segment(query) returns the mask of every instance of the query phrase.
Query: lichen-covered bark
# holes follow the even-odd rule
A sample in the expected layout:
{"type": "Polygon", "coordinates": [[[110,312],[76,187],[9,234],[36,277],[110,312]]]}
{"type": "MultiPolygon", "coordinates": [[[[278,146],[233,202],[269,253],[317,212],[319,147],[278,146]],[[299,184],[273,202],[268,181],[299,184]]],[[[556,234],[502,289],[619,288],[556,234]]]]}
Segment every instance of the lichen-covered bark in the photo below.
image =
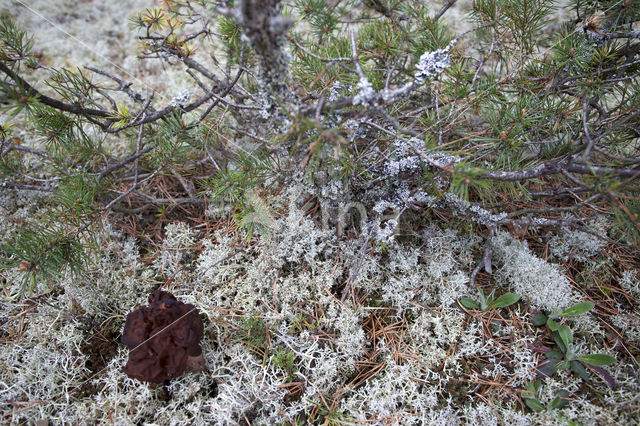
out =
{"type": "Polygon", "coordinates": [[[290,58],[285,49],[285,35],[290,26],[290,22],[281,15],[281,0],[243,0],[240,5],[240,10],[243,30],[255,52],[259,63],[259,74],[265,93],[266,100],[270,105],[270,110],[280,103],[291,106],[295,101],[295,96],[286,83],[289,76],[288,69],[290,58]]]}

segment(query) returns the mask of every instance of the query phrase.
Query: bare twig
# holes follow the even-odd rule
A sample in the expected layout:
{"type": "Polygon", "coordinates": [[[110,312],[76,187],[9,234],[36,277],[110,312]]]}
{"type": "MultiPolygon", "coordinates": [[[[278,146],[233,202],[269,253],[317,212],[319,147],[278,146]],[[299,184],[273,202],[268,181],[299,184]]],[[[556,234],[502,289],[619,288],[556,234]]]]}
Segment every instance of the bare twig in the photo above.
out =
{"type": "Polygon", "coordinates": [[[365,238],[356,256],[355,261],[345,285],[344,289],[341,296],[341,302],[344,302],[348,294],[351,290],[352,285],[356,280],[363,263],[367,250],[366,250],[372,237],[374,229],[374,225],[372,221],[369,225],[370,228],[368,234],[365,238]]]}
{"type": "MultiPolygon", "coordinates": [[[[227,86],[223,92],[219,95],[215,95],[217,99],[201,114],[199,118],[190,123],[188,127],[194,126],[201,122],[222,99],[229,94],[242,75],[243,71],[242,67],[245,47],[243,42],[242,45],[238,62],[240,67],[233,81],[227,84],[227,86]]],[[[209,92],[214,95],[213,91],[209,92]]]]}
{"type": "Polygon", "coordinates": [[[605,174],[611,174],[624,177],[635,176],[640,170],[640,168],[619,168],[604,166],[599,166],[576,163],[571,162],[568,158],[558,160],[550,161],[539,165],[529,169],[516,171],[502,171],[488,172],[478,177],[485,179],[490,179],[502,181],[523,181],[539,177],[545,175],[561,173],[563,171],[567,171],[584,174],[598,175],[605,174]]]}
{"type": "MultiPolygon", "coordinates": [[[[138,185],[138,161],[139,155],[134,157],[134,181],[131,187],[106,205],[102,210],[104,212],[108,212],[112,206],[132,192],[138,185]]],[[[142,141],[143,129],[144,125],[140,125],[140,127],[137,139],[136,150],[136,154],[140,154],[142,146],[142,141]]],[[[158,169],[148,177],[144,180],[146,181],[150,179],[161,170],[158,169]]]]}
{"type": "Polygon", "coordinates": [[[36,185],[20,184],[8,182],[0,182],[0,188],[16,189],[25,190],[32,190],[39,191],[50,192],[55,189],[51,187],[47,187],[36,185]]]}
{"type": "Polygon", "coordinates": [[[447,11],[447,10],[455,4],[457,0],[448,0],[440,9],[434,16],[434,21],[436,21],[440,19],[447,11]]]}
{"type": "Polygon", "coordinates": [[[475,286],[475,282],[477,274],[483,267],[488,274],[492,274],[492,239],[495,234],[496,228],[495,226],[489,228],[489,234],[485,242],[485,248],[482,260],[480,262],[474,269],[470,277],[470,286],[475,286]]]}
{"type": "Polygon", "coordinates": [[[98,174],[98,178],[101,179],[108,174],[119,168],[120,168],[133,161],[137,159],[143,155],[151,151],[155,147],[151,146],[147,146],[147,147],[137,152],[117,163],[107,167],[98,174]]]}
{"type": "Polygon", "coordinates": [[[111,74],[102,70],[89,66],[84,66],[84,68],[89,70],[93,72],[104,76],[118,83],[117,91],[121,91],[128,95],[133,101],[139,104],[144,104],[146,98],[131,89],[132,83],[124,81],[118,77],[111,74]]]}

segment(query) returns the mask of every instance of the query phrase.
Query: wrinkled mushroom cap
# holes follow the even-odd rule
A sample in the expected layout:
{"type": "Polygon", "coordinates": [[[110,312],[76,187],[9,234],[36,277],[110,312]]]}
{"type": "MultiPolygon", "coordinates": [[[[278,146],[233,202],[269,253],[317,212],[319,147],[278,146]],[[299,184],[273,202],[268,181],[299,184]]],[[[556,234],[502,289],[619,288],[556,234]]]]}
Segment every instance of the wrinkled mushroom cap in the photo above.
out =
{"type": "Polygon", "coordinates": [[[127,315],[123,334],[121,338],[122,343],[130,348],[129,359],[124,370],[129,377],[152,383],[162,383],[168,380],[178,377],[186,372],[195,370],[197,366],[203,366],[202,351],[199,343],[203,335],[203,323],[194,305],[181,303],[171,294],[162,290],[157,290],[148,297],[149,305],[140,307],[127,315]]]}

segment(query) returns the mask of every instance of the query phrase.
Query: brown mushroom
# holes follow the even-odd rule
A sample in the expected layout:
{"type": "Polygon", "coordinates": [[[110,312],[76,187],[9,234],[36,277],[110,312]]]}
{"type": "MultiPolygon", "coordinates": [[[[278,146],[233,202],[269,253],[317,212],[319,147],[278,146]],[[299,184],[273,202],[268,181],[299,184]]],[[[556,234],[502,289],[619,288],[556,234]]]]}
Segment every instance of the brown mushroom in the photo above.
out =
{"type": "Polygon", "coordinates": [[[127,315],[121,342],[130,348],[129,359],[124,370],[129,377],[156,384],[162,384],[187,372],[195,372],[204,370],[204,361],[200,345],[200,341],[203,335],[203,324],[195,306],[178,301],[172,294],[161,290],[157,290],[148,297],[149,305],[140,307],[127,315]]]}

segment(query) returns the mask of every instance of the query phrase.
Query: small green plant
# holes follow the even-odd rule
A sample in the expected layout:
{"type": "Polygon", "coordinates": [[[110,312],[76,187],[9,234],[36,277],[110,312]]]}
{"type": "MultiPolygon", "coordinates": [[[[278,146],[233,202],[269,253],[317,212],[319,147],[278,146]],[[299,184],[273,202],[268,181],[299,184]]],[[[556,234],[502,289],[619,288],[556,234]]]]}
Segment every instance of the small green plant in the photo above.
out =
{"type": "Polygon", "coordinates": [[[235,159],[235,167],[228,167],[219,171],[214,177],[201,180],[197,183],[204,190],[200,193],[207,196],[213,201],[223,206],[228,203],[231,208],[237,229],[243,229],[246,233],[246,238],[249,242],[256,233],[268,239],[275,220],[267,202],[253,189],[259,187],[264,188],[268,186],[268,180],[276,175],[279,165],[270,157],[257,152],[238,154],[235,159]]]}
{"type": "Polygon", "coordinates": [[[207,188],[201,193],[207,195],[213,202],[226,202],[234,204],[238,203],[243,199],[245,191],[253,186],[255,182],[243,169],[231,169],[227,168],[219,171],[214,177],[203,180],[199,182],[200,187],[207,188]]]}
{"type": "Polygon", "coordinates": [[[318,424],[330,426],[337,426],[350,424],[354,424],[354,419],[347,415],[340,412],[339,408],[336,403],[337,399],[336,395],[321,395],[321,402],[310,410],[310,414],[306,424],[318,424]]]}
{"type": "Polygon", "coordinates": [[[545,410],[549,411],[562,408],[569,403],[569,393],[565,390],[560,390],[552,401],[545,406],[541,401],[541,399],[543,392],[543,388],[540,380],[536,380],[528,384],[522,394],[522,398],[527,406],[532,410],[537,412],[545,410]]]}
{"type": "MultiPolygon", "coordinates": [[[[594,308],[595,304],[591,302],[582,302],[572,306],[561,312],[542,312],[537,314],[533,320],[533,324],[540,327],[545,325],[551,332],[558,350],[551,350],[545,354],[547,361],[542,364],[537,370],[544,375],[550,376],[559,370],[564,370],[569,369],[580,376],[583,380],[587,381],[589,376],[585,366],[600,367],[612,364],[616,361],[612,356],[604,354],[581,354],[581,347],[574,344],[573,332],[569,326],[563,323],[564,318],[580,315],[588,312],[594,308]]],[[[604,370],[598,369],[602,374],[608,376],[604,370]]]]}
{"type": "Polygon", "coordinates": [[[245,229],[247,242],[251,240],[254,234],[258,233],[264,238],[269,239],[270,231],[274,224],[274,219],[267,203],[252,191],[248,191],[245,202],[241,206],[240,212],[233,215],[236,220],[236,229],[245,229]]]}
{"type": "Polygon", "coordinates": [[[496,298],[494,297],[495,291],[494,289],[489,295],[485,295],[482,289],[478,287],[478,301],[465,297],[459,299],[459,303],[464,307],[468,309],[473,309],[485,311],[490,309],[507,307],[514,304],[519,301],[521,296],[515,293],[506,293],[496,298]]]}
{"type": "Polygon", "coordinates": [[[295,357],[295,353],[288,349],[279,349],[275,351],[273,358],[273,363],[281,368],[286,372],[287,376],[287,382],[290,382],[294,380],[294,375],[296,371],[296,367],[294,363],[295,357]]]}
{"type": "Polygon", "coordinates": [[[234,343],[241,343],[245,345],[249,351],[257,355],[265,361],[267,360],[269,341],[269,335],[268,326],[262,318],[256,315],[252,315],[241,319],[239,326],[239,332],[237,337],[231,341],[234,343]]]}
{"type": "Polygon", "coordinates": [[[557,320],[563,318],[580,315],[588,312],[592,310],[596,305],[592,302],[580,302],[570,307],[563,311],[561,310],[550,312],[545,311],[537,314],[533,320],[534,325],[539,326],[545,325],[545,324],[549,325],[549,320],[557,320]]]}
{"type": "Polygon", "coordinates": [[[309,330],[315,329],[320,327],[320,323],[325,314],[322,314],[319,319],[315,319],[306,315],[302,313],[298,313],[293,317],[291,319],[291,326],[288,328],[293,331],[296,330],[300,331],[309,330]]]}

